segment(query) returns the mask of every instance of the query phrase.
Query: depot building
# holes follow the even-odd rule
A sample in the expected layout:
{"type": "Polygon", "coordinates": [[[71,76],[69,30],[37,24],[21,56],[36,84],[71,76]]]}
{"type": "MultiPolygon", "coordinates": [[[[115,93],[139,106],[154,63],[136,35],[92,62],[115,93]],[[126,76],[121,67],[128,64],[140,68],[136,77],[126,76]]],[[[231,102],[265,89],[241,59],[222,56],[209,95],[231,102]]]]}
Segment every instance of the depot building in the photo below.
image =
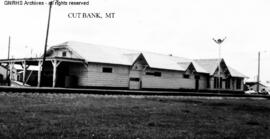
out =
{"type": "MultiPolygon", "coordinates": [[[[245,75],[244,75],[231,67],[226,63],[224,59],[189,59],[170,55],[148,52],[144,52],[104,46],[78,42],[69,41],[61,44],[50,47],[47,51],[46,61],[44,61],[44,76],[42,79],[43,86],[60,87],[89,88],[111,88],[134,89],[179,89],[202,90],[217,90],[242,91],[244,82],[245,75]]],[[[0,60],[1,67],[9,68],[9,74],[10,80],[21,82],[24,84],[32,86],[40,86],[42,58],[24,58],[20,59],[4,59],[0,60]],[[30,70],[30,66],[35,66],[39,68],[30,70]],[[14,65],[21,65],[20,69],[14,67],[14,65]]]]}

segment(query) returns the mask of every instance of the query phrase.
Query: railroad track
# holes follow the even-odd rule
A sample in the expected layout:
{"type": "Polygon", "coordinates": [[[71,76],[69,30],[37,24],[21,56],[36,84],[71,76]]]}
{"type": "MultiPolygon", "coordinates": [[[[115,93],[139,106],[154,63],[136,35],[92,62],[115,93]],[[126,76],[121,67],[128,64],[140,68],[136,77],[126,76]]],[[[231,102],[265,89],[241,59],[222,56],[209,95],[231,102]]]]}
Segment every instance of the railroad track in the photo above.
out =
{"type": "Polygon", "coordinates": [[[19,87],[21,88],[16,87],[0,86],[0,92],[15,93],[51,93],[72,94],[84,94],[105,95],[132,95],[153,96],[180,96],[201,97],[216,97],[237,98],[259,98],[270,99],[270,95],[252,95],[242,94],[222,93],[216,93],[198,92],[178,91],[158,91],[138,90],[125,90],[105,89],[89,89],[69,88],[60,88],[40,87],[41,88],[35,87],[19,87]]]}

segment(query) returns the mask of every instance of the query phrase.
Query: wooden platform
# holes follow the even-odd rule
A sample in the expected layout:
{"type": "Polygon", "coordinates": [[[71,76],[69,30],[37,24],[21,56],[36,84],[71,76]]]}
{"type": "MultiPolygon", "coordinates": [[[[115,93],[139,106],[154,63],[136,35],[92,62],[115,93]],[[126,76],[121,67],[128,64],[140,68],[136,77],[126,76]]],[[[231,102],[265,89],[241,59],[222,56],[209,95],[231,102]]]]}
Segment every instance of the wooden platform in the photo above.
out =
{"type": "Polygon", "coordinates": [[[142,90],[125,90],[105,89],[89,89],[69,88],[61,88],[41,87],[19,87],[21,88],[16,87],[0,86],[0,92],[15,93],[60,93],[64,94],[69,93],[87,94],[106,95],[136,95],[157,96],[188,96],[209,97],[221,97],[248,98],[263,98],[270,99],[270,95],[257,95],[237,94],[230,94],[216,93],[196,92],[192,92],[172,91],[168,91],[164,90],[162,91],[142,90]]]}

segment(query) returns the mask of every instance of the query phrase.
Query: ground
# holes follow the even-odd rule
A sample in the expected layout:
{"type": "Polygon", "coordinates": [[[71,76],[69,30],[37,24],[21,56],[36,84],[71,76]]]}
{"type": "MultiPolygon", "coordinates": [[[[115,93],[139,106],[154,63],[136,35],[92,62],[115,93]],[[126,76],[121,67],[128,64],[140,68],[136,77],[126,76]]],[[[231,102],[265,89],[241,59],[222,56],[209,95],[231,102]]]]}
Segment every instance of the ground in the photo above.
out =
{"type": "Polygon", "coordinates": [[[170,97],[114,96],[83,95],[79,94],[74,95],[66,94],[46,94],[6,93],[2,92],[0,95],[0,138],[116,138],[114,139],[123,138],[146,139],[151,138],[155,139],[172,138],[261,138],[270,138],[270,100],[237,99],[223,99],[219,98],[211,99],[202,98],[170,97]]]}

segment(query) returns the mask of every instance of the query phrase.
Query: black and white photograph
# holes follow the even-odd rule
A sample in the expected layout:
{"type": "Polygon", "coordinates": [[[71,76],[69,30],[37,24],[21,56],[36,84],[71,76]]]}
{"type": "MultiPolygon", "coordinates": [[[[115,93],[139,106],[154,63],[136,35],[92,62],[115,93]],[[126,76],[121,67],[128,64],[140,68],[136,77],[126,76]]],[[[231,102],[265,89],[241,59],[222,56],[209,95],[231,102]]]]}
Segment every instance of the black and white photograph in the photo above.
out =
{"type": "Polygon", "coordinates": [[[270,138],[270,10],[270,1],[266,0],[150,0],[1,0],[0,6],[0,139],[53,138],[124,139],[161,139],[172,138],[217,139],[221,138],[265,139],[270,138]]]}

